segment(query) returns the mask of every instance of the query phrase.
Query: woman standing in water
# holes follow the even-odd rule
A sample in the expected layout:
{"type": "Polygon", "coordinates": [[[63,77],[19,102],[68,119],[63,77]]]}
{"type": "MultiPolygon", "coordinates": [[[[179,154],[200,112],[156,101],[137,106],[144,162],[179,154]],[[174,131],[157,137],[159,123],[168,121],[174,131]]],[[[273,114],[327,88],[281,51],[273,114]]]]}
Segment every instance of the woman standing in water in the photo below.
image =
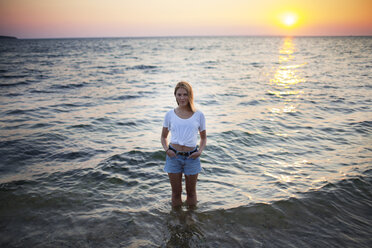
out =
{"type": "Polygon", "coordinates": [[[198,174],[201,171],[200,156],[206,145],[207,140],[206,135],[206,127],[204,114],[200,111],[195,109],[193,99],[193,91],[191,85],[186,82],[179,82],[175,88],[174,93],[178,107],[167,112],[164,119],[161,137],[161,142],[163,147],[166,152],[166,161],[164,171],[168,173],[172,190],[172,207],[182,206],[182,175],[185,174],[186,189],[187,197],[186,204],[190,206],[196,205],[197,201],[196,186],[198,174]],[[199,150],[197,145],[198,131],[200,134],[200,143],[199,150]],[[170,131],[172,137],[168,146],[167,138],[170,131]]]}

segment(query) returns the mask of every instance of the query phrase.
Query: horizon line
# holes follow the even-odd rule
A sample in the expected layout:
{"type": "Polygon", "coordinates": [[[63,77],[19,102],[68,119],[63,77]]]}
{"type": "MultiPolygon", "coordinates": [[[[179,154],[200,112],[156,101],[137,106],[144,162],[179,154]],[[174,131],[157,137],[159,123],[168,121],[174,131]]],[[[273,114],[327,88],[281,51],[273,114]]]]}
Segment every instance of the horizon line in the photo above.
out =
{"type": "Polygon", "coordinates": [[[196,38],[228,37],[372,37],[372,34],[350,35],[344,34],[346,35],[154,35],[132,36],[95,36],[77,37],[79,36],[73,37],[67,37],[69,36],[63,37],[36,37],[24,38],[20,38],[16,36],[4,35],[0,35],[0,37],[13,37],[19,40],[23,40],[44,39],[121,39],[125,38],[127,39],[134,38],[132,39],[151,38],[196,38]]]}

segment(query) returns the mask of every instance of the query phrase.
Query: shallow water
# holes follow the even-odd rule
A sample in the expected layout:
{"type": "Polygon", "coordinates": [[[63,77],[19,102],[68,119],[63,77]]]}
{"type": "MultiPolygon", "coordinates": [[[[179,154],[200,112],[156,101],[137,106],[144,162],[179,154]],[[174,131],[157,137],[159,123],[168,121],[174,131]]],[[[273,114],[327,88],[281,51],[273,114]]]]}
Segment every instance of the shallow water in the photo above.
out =
{"type": "Polygon", "coordinates": [[[368,37],[302,37],[292,38],[270,37],[180,37],[174,38],[27,40],[0,41],[0,246],[5,247],[292,247],[370,247],[372,222],[372,151],[372,98],[372,39],[368,37]],[[187,80],[194,86],[196,106],[206,115],[208,144],[201,158],[203,167],[198,183],[198,205],[196,209],[172,210],[170,206],[170,187],[167,176],[162,170],[165,158],[160,142],[161,123],[167,110],[176,107],[172,89],[179,80],[187,80]]]}

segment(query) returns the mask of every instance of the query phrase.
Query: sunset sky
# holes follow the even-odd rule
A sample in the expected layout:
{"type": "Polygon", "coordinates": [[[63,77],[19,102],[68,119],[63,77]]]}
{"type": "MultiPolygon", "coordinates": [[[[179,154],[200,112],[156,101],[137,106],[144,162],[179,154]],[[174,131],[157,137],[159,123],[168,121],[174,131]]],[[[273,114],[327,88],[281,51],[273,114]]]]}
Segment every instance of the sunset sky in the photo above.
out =
{"type": "Polygon", "coordinates": [[[0,0],[0,35],[16,36],[20,38],[49,38],[72,37],[117,37],[140,36],[168,36],[191,35],[372,35],[372,0],[306,0],[301,1],[289,0],[259,0],[190,0],[186,1],[164,0],[0,0]]]}

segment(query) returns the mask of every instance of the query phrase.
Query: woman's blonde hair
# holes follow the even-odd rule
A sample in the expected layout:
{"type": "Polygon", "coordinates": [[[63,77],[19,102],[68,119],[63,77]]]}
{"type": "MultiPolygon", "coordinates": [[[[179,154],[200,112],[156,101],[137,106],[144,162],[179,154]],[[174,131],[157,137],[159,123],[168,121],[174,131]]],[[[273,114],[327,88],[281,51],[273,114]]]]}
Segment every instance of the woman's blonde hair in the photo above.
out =
{"type": "MultiPolygon", "coordinates": [[[[178,89],[182,88],[186,90],[188,94],[188,98],[189,102],[188,102],[190,110],[193,112],[196,112],[196,109],[194,105],[194,99],[192,87],[189,83],[185,81],[180,81],[176,86],[174,92],[175,97],[178,89]]],[[[176,98],[178,106],[179,104],[176,98]]]]}

